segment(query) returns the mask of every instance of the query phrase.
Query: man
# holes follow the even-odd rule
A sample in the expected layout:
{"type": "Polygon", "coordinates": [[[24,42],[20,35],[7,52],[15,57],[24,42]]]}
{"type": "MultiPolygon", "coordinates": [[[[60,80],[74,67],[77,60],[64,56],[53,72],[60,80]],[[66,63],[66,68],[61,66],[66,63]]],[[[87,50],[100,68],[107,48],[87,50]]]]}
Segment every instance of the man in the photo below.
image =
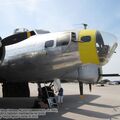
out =
{"type": "Polygon", "coordinates": [[[61,106],[62,106],[63,102],[63,90],[62,86],[59,90],[58,95],[58,105],[61,106]]]}

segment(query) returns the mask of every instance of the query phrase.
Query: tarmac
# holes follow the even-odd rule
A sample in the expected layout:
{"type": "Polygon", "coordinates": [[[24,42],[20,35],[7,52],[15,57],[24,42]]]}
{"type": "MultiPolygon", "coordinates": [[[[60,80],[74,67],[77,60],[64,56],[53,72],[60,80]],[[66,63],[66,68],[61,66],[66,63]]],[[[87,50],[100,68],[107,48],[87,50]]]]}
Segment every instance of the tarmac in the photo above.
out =
{"type": "MultiPolygon", "coordinates": [[[[59,107],[58,112],[47,112],[45,115],[41,116],[37,119],[30,119],[33,120],[75,120],[120,120],[120,85],[110,85],[100,86],[94,85],[91,93],[89,90],[88,85],[84,85],[84,98],[80,98],[79,92],[79,88],[78,83],[63,83],[62,86],[64,90],[64,102],[62,107],[59,107]]],[[[30,85],[31,93],[32,98],[26,98],[18,99],[20,98],[14,99],[4,99],[0,98],[0,108],[7,107],[5,108],[9,108],[13,106],[17,108],[17,107],[30,108],[32,107],[35,99],[36,99],[37,91],[36,85],[32,84],[30,85]]]]}

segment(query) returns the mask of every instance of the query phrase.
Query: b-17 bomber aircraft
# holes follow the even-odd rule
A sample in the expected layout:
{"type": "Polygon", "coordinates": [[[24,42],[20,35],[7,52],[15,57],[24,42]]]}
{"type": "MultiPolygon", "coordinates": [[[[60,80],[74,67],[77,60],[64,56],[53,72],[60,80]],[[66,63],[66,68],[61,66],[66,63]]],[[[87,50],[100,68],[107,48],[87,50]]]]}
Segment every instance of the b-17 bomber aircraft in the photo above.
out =
{"type": "Polygon", "coordinates": [[[87,83],[90,85],[97,82],[101,79],[102,73],[102,66],[107,63],[117,47],[116,37],[114,35],[96,30],[82,29],[84,30],[75,30],[60,32],[51,33],[48,31],[33,30],[31,31],[18,32],[5,38],[1,38],[0,45],[0,82],[2,83],[2,87],[3,97],[30,97],[28,83],[48,83],[48,82],[52,83],[58,77],[61,81],[64,80],[70,81],[77,80],[79,81],[80,90],[81,94],[83,93],[82,88],[83,87],[82,83],[87,83]]]}

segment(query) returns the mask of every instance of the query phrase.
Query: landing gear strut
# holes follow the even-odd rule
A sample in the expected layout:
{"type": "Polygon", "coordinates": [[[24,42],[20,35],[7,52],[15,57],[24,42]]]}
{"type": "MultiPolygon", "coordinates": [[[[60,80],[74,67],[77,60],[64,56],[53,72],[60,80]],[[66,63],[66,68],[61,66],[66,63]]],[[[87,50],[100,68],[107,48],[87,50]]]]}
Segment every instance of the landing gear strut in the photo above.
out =
{"type": "Polygon", "coordinates": [[[83,82],[80,82],[79,80],[79,85],[80,95],[83,95],[83,82]]]}
{"type": "Polygon", "coordinates": [[[30,97],[30,93],[29,89],[28,82],[18,83],[8,82],[4,82],[2,86],[3,97],[30,97]]]}

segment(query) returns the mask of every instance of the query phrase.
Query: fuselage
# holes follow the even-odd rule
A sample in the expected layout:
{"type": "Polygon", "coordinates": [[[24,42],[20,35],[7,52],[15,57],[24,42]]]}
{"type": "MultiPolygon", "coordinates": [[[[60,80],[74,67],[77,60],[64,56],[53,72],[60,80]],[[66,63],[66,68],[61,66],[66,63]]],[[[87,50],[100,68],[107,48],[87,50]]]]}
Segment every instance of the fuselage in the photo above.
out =
{"type": "Polygon", "coordinates": [[[43,35],[38,35],[32,36],[26,40],[20,42],[15,44],[11,45],[5,47],[5,52],[6,52],[4,60],[0,67],[0,77],[2,80],[13,81],[21,82],[22,81],[30,81],[32,82],[37,81],[41,82],[50,81],[56,78],[61,78],[67,73],[74,70],[75,69],[80,65],[80,58],[78,50],[78,43],[76,42],[71,41],[71,32],[63,33],[65,32],[61,33],[50,33],[43,35]],[[60,40],[63,39],[63,41],[60,40]]]}
{"type": "Polygon", "coordinates": [[[111,46],[110,46],[104,42],[103,36],[98,32],[94,30],[82,30],[84,31],[72,32],[60,32],[54,33],[40,34],[34,35],[26,39],[14,44],[6,45],[5,48],[5,55],[3,60],[0,66],[0,78],[1,82],[7,81],[14,82],[43,82],[54,81],[52,80],[56,78],[65,79],[70,79],[74,80],[77,79],[85,81],[94,82],[98,80],[99,78],[99,70],[101,66],[107,63],[110,57],[113,53],[117,46],[117,43],[115,43],[111,46]]]}

